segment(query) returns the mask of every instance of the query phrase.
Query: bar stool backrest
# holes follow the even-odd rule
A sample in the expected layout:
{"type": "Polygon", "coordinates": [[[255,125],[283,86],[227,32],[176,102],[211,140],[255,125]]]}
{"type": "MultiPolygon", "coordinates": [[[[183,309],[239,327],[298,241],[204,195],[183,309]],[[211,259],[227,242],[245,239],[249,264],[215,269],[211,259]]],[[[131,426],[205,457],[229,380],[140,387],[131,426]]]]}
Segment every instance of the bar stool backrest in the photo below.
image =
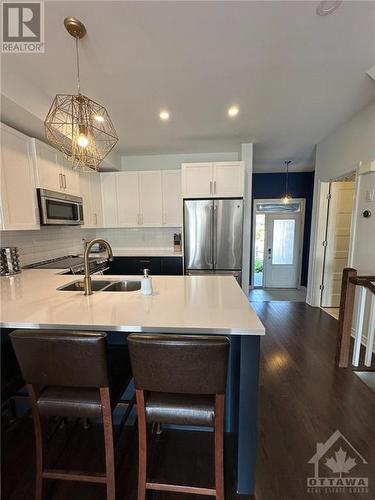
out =
{"type": "Polygon", "coordinates": [[[26,383],[36,386],[92,387],[93,388],[108,387],[109,383],[108,376],[108,368],[106,342],[106,334],[49,330],[16,330],[9,334],[24,378],[26,383]]]}
{"type": "Polygon", "coordinates": [[[197,336],[183,335],[179,336],[164,334],[153,335],[131,334],[127,337],[132,368],[136,389],[148,391],[193,394],[225,394],[229,346],[229,342],[226,337],[216,336],[197,336]]]}

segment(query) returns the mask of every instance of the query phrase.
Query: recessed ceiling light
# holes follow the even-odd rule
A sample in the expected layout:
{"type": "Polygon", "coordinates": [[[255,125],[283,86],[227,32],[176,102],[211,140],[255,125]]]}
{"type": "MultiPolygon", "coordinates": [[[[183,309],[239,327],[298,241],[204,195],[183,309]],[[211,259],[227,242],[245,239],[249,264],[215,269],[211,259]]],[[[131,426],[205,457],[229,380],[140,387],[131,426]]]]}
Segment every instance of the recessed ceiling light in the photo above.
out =
{"type": "Polygon", "coordinates": [[[343,2],[343,0],[333,0],[329,1],[325,0],[320,2],[319,3],[316,9],[316,11],[317,15],[321,16],[325,16],[330,14],[337,10],[343,2]]]}
{"type": "Polygon", "coordinates": [[[166,110],[162,110],[159,114],[159,116],[162,121],[166,121],[169,120],[170,116],[169,112],[166,110]]]}
{"type": "Polygon", "coordinates": [[[239,111],[239,110],[238,106],[231,106],[228,110],[228,116],[231,117],[236,117],[238,115],[239,111]]]}

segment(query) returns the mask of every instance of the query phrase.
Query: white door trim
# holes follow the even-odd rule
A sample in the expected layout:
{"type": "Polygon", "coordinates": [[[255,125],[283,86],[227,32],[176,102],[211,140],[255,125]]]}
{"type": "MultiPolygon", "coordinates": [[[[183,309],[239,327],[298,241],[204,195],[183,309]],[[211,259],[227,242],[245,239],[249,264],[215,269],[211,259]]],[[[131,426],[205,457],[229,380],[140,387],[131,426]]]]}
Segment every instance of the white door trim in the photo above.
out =
{"type": "MultiPolygon", "coordinates": [[[[323,244],[327,220],[327,203],[328,205],[327,195],[329,192],[329,186],[332,181],[338,181],[339,177],[331,180],[323,181],[317,179],[314,191],[313,218],[312,223],[311,233],[308,282],[306,302],[311,306],[316,307],[320,307],[321,299],[321,291],[320,287],[322,283],[323,273],[323,259],[324,251],[323,244]]],[[[354,205],[349,254],[349,265],[352,265],[358,206],[358,192],[359,186],[358,177],[360,163],[356,167],[344,173],[341,177],[345,177],[354,171],[356,172],[354,205]]]]}
{"type": "MultiPolygon", "coordinates": [[[[263,198],[261,199],[254,199],[253,202],[252,213],[253,211],[252,222],[251,249],[252,253],[251,264],[251,281],[253,284],[254,279],[255,259],[255,246],[256,214],[256,203],[269,203],[271,202],[282,203],[282,198],[263,198]]],[[[300,249],[298,263],[298,269],[297,273],[298,277],[298,289],[306,287],[302,286],[301,285],[302,264],[303,248],[304,232],[305,216],[305,210],[306,198],[294,198],[290,201],[301,202],[301,210],[300,245],[300,249]]],[[[264,247],[264,256],[265,254],[266,236],[265,234],[264,247]]],[[[265,274],[263,276],[263,285],[265,281],[265,274]]],[[[251,288],[255,288],[252,283],[251,288]]],[[[264,267],[263,273],[265,273],[265,266],[264,267]]],[[[280,211],[280,216],[282,213],[280,211]]]]}

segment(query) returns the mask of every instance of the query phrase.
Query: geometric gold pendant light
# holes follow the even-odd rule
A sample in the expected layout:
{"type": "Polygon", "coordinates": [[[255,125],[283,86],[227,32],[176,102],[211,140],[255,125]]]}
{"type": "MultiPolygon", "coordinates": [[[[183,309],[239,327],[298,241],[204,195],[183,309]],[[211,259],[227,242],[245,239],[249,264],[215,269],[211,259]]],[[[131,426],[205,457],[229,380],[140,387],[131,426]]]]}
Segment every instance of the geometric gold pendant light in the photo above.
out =
{"type": "Polygon", "coordinates": [[[61,151],[72,162],[72,167],[84,170],[93,169],[97,170],[101,162],[117,143],[118,139],[115,129],[105,107],[80,93],[79,56],[78,45],[79,41],[86,33],[86,29],[82,22],[74,18],[65,18],[64,24],[69,34],[75,38],[76,42],[77,82],[77,95],[60,94],[56,95],[44,122],[46,138],[52,146],[61,151]]]}

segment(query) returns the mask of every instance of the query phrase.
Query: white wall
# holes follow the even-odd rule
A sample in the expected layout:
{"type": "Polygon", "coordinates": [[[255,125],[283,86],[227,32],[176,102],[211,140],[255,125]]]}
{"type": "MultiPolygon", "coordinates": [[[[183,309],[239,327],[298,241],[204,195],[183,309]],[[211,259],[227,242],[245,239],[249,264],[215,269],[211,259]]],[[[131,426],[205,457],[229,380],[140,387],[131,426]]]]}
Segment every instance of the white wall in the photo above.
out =
{"type": "Polygon", "coordinates": [[[122,170],[152,170],[175,169],[181,169],[181,163],[198,162],[223,161],[235,161],[239,160],[239,156],[237,152],[214,152],[212,153],[175,154],[154,155],[132,156],[122,156],[122,170]]]}
{"type": "Polygon", "coordinates": [[[375,193],[375,172],[369,172],[359,176],[359,182],[357,194],[358,202],[353,253],[352,267],[358,270],[358,273],[364,275],[375,275],[375,200],[371,201],[367,199],[367,193],[375,193]],[[371,217],[367,218],[363,217],[363,210],[371,210],[371,217]]]}
{"type": "MultiPolygon", "coordinates": [[[[360,162],[365,163],[375,160],[375,102],[354,116],[317,145],[316,158],[313,214],[312,223],[307,301],[310,305],[319,306],[319,285],[321,281],[321,262],[318,256],[322,242],[318,234],[318,222],[325,216],[319,208],[321,189],[324,181],[330,181],[354,170],[359,166],[360,162]]],[[[370,248],[373,243],[372,235],[366,231],[360,238],[357,234],[352,235],[357,245],[361,245],[361,249],[366,246],[370,248]]],[[[360,252],[356,261],[359,270],[366,266],[360,252]]]]}
{"type": "Polygon", "coordinates": [[[246,295],[248,296],[250,280],[250,261],[251,239],[251,229],[252,219],[251,215],[252,211],[252,184],[253,162],[253,143],[241,144],[241,160],[245,162],[245,185],[244,208],[243,244],[242,278],[242,288],[246,295]]]}

